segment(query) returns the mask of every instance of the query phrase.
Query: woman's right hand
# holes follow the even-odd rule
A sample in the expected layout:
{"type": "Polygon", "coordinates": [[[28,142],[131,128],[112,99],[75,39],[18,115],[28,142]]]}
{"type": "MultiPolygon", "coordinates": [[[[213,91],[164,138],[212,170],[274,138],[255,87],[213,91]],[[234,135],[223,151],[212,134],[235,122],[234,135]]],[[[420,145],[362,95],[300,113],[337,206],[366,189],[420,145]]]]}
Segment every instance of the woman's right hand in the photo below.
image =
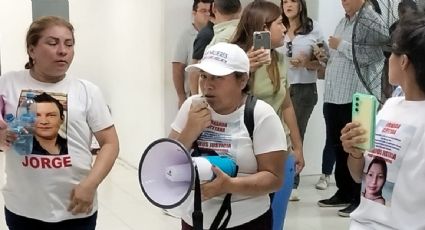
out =
{"type": "Polygon", "coordinates": [[[209,109],[208,108],[208,104],[206,103],[192,103],[191,107],[189,111],[187,123],[184,130],[189,133],[196,137],[197,137],[201,134],[203,130],[209,126],[210,126],[211,122],[211,113],[209,109]]]}
{"type": "Polygon", "coordinates": [[[4,120],[0,119],[0,149],[5,150],[11,147],[12,143],[16,140],[17,136],[16,133],[12,132],[7,130],[7,124],[4,120]]]}
{"type": "Polygon", "coordinates": [[[261,48],[261,49],[256,50],[252,47],[247,53],[250,63],[250,72],[254,72],[263,65],[266,64],[270,64],[271,62],[270,50],[261,48]]]}
{"type": "Polygon", "coordinates": [[[341,131],[341,135],[340,140],[341,140],[344,151],[358,158],[362,157],[363,155],[364,150],[357,148],[355,145],[365,142],[367,140],[362,136],[365,132],[365,130],[361,128],[359,123],[355,122],[350,122],[352,123],[347,123],[343,129],[341,131]]]}
{"type": "Polygon", "coordinates": [[[318,45],[314,44],[313,47],[313,54],[316,59],[320,62],[325,63],[327,63],[328,59],[328,57],[326,53],[326,51],[324,47],[319,47],[318,45]]]}

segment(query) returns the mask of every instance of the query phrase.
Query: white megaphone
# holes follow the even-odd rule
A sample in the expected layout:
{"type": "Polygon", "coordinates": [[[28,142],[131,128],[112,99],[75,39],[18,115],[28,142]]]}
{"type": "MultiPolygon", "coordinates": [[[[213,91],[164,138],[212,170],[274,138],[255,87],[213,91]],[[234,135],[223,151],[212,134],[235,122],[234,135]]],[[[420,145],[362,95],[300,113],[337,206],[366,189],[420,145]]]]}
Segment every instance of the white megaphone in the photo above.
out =
{"type": "Polygon", "coordinates": [[[186,150],[184,146],[174,139],[164,138],[155,141],[148,146],[143,155],[139,164],[139,182],[143,192],[147,199],[154,205],[161,208],[168,209],[174,208],[180,205],[186,200],[194,186],[195,180],[195,169],[198,169],[200,183],[212,180],[214,176],[210,166],[214,165],[230,176],[236,176],[237,167],[235,163],[230,157],[224,156],[220,156],[192,157],[186,150]]]}

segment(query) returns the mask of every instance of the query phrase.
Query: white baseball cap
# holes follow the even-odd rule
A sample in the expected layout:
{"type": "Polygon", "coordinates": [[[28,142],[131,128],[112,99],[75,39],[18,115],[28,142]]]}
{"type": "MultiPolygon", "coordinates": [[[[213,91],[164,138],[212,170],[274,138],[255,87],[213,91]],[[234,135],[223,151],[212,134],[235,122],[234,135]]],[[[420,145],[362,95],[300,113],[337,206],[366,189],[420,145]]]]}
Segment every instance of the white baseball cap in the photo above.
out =
{"type": "Polygon", "coordinates": [[[240,72],[249,74],[250,65],[248,57],[244,50],[237,45],[228,43],[221,42],[209,47],[205,52],[203,57],[200,63],[187,66],[185,70],[189,72],[193,71],[202,70],[207,73],[218,76],[222,76],[230,74],[234,72],[240,72]]]}

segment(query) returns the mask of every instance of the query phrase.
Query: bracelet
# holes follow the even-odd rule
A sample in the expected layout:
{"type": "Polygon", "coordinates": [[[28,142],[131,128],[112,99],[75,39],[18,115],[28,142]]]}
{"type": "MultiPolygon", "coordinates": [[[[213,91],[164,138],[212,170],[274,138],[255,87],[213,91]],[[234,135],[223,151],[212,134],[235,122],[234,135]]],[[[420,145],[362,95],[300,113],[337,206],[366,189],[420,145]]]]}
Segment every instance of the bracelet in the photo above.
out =
{"type": "Polygon", "coordinates": [[[359,160],[363,159],[363,155],[362,155],[359,157],[354,156],[352,153],[349,153],[349,156],[354,159],[359,160]]]}

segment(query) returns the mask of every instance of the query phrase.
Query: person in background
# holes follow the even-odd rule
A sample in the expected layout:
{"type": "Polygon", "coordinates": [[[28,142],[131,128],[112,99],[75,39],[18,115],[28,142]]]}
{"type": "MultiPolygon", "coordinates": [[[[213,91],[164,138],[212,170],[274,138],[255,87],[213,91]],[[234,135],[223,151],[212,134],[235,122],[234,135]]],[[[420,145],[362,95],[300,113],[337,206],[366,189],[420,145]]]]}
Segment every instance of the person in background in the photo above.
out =
{"type": "MultiPolygon", "coordinates": [[[[338,24],[333,35],[329,37],[328,41],[330,49],[330,58],[327,64],[325,76],[325,86],[323,112],[326,126],[326,140],[323,152],[322,164],[331,164],[335,161],[335,178],[337,189],[336,193],[330,198],[317,201],[319,207],[345,207],[337,212],[340,217],[347,217],[358,206],[360,201],[361,185],[351,178],[347,165],[347,155],[343,150],[340,138],[340,131],[346,123],[351,122],[352,106],[352,97],[355,92],[364,93],[377,95],[381,95],[381,86],[365,88],[355,70],[352,52],[352,40],[353,30],[359,10],[364,6],[362,13],[362,17],[375,22],[369,29],[376,31],[377,36],[369,36],[360,28],[365,25],[359,25],[356,36],[359,40],[363,41],[367,44],[384,44],[388,43],[389,37],[388,29],[384,26],[385,24],[375,11],[374,12],[364,0],[342,0],[341,2],[345,11],[345,15],[338,24]]],[[[361,60],[357,60],[360,64],[367,63],[372,68],[382,63],[374,62],[368,63],[368,59],[375,60],[383,60],[383,54],[382,47],[378,46],[366,46],[363,51],[370,54],[368,57],[361,60]]]]}
{"type": "Polygon", "coordinates": [[[207,47],[208,47],[220,42],[229,42],[232,38],[239,21],[240,13],[242,9],[241,5],[240,0],[214,0],[213,6],[212,10],[215,16],[215,24],[213,28],[214,30],[214,36],[211,41],[207,47]]]}
{"type": "Polygon", "coordinates": [[[393,33],[392,44],[392,53],[389,60],[389,82],[393,85],[400,85],[405,93],[405,97],[392,97],[387,100],[376,117],[375,142],[375,148],[370,151],[365,151],[354,146],[365,141],[363,135],[365,131],[358,123],[350,122],[341,130],[341,139],[344,149],[348,154],[348,165],[352,177],[356,182],[361,182],[368,165],[374,157],[382,157],[386,162],[388,172],[384,188],[386,201],[385,205],[362,197],[359,207],[351,214],[350,230],[362,229],[425,229],[425,190],[425,186],[422,182],[425,174],[425,163],[424,159],[425,147],[425,123],[423,117],[425,113],[425,55],[425,14],[421,12],[409,12],[399,23],[393,33]]]}
{"type": "MultiPolygon", "coordinates": [[[[204,47],[199,47],[202,49],[208,48],[208,47],[220,42],[228,42],[232,37],[237,24],[239,20],[239,16],[241,9],[241,5],[240,0],[214,0],[211,10],[214,16],[213,37],[210,41],[209,44],[204,47]]],[[[197,84],[199,85],[199,73],[195,71],[190,73],[189,73],[191,81],[191,92],[198,93],[197,84]]],[[[192,63],[196,64],[195,62],[192,63]]]]}
{"type": "Polygon", "coordinates": [[[206,26],[209,20],[209,13],[211,2],[211,0],[194,0],[192,7],[192,15],[193,19],[192,23],[189,28],[183,30],[181,35],[178,40],[177,44],[175,48],[174,56],[172,62],[172,72],[174,85],[178,98],[178,107],[180,107],[183,102],[190,95],[189,76],[186,75],[184,68],[191,63],[192,56],[193,50],[193,44],[194,40],[198,33],[202,28],[206,26]]]}
{"type": "MultiPolygon", "coordinates": [[[[318,23],[308,17],[307,7],[305,0],[281,0],[282,13],[282,22],[288,30],[285,36],[285,45],[280,48],[289,60],[290,64],[286,75],[290,86],[289,91],[297,120],[297,123],[302,140],[304,140],[304,136],[307,127],[308,121],[318,100],[317,89],[316,82],[318,78],[318,70],[324,69],[325,62],[320,63],[314,54],[314,48],[319,49],[323,47],[328,50],[327,44],[324,41],[324,37],[318,23]]],[[[295,174],[294,185],[290,200],[296,201],[300,200],[297,190],[300,180],[299,174],[295,174]]],[[[324,183],[318,184],[320,189],[326,189],[328,180],[324,179],[324,183]]]]}
{"type": "MultiPolygon", "coordinates": [[[[185,101],[171,126],[172,130],[168,137],[177,140],[185,146],[188,150],[192,149],[194,143],[217,154],[231,157],[238,166],[239,170],[236,177],[230,177],[215,166],[211,168],[216,176],[214,180],[201,185],[201,189],[203,220],[203,229],[209,229],[223,201],[225,194],[232,193],[231,204],[231,215],[226,229],[237,230],[271,230],[273,221],[269,193],[276,191],[281,187],[283,176],[283,165],[287,157],[285,136],[281,122],[271,106],[261,100],[257,100],[254,110],[254,129],[252,140],[244,123],[244,111],[249,89],[248,85],[250,66],[249,60],[245,52],[235,44],[223,43],[217,43],[207,49],[201,62],[187,67],[186,71],[200,71],[201,78],[200,83],[202,95],[195,95],[190,97],[185,101]],[[192,103],[202,97],[205,99],[207,103],[192,103]]],[[[182,214],[182,230],[194,229],[192,215],[194,205],[189,205],[182,214]]],[[[193,197],[189,197],[188,203],[192,204],[193,197]]]]}
{"type": "Polygon", "coordinates": [[[12,230],[43,229],[82,230],[93,230],[96,226],[98,205],[96,195],[97,188],[112,168],[119,151],[119,146],[117,134],[107,106],[98,87],[88,81],[79,79],[68,75],[67,71],[73,60],[75,39],[73,26],[67,21],[61,18],[53,16],[46,16],[32,22],[26,36],[26,46],[29,59],[25,70],[6,73],[0,79],[0,145],[5,151],[5,168],[7,179],[3,192],[5,217],[7,226],[12,230]],[[68,154],[51,157],[43,155],[18,155],[13,148],[8,148],[16,138],[15,134],[6,130],[6,125],[3,119],[4,115],[16,112],[20,97],[29,91],[35,94],[44,92],[63,95],[67,109],[67,129],[66,134],[68,154]],[[94,163],[89,148],[92,132],[100,143],[100,149],[94,163]]]}
{"type": "Polygon", "coordinates": [[[271,2],[262,0],[255,0],[245,7],[232,42],[238,45],[247,52],[251,66],[251,77],[250,81],[252,94],[270,104],[281,119],[284,126],[288,141],[289,151],[295,153],[296,168],[297,174],[304,168],[304,162],[301,139],[298,128],[294,110],[289,93],[286,75],[287,64],[284,60],[282,53],[276,52],[275,48],[279,47],[283,45],[283,37],[286,29],[282,22],[281,9],[275,4],[271,2]],[[253,50],[253,35],[254,31],[265,31],[269,31],[271,35],[271,50],[261,49],[253,50]]]}
{"type": "MultiPolygon", "coordinates": [[[[193,45],[192,64],[196,64],[197,63],[202,59],[205,49],[207,46],[211,41],[214,36],[214,29],[213,29],[215,21],[215,16],[213,12],[212,13],[212,8],[213,4],[211,2],[210,7],[210,11],[209,20],[206,26],[200,30],[194,41],[193,45]]],[[[190,87],[191,95],[195,95],[199,93],[199,73],[194,72],[190,72],[188,73],[189,77],[189,83],[190,87]]]]}

